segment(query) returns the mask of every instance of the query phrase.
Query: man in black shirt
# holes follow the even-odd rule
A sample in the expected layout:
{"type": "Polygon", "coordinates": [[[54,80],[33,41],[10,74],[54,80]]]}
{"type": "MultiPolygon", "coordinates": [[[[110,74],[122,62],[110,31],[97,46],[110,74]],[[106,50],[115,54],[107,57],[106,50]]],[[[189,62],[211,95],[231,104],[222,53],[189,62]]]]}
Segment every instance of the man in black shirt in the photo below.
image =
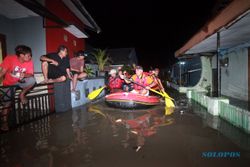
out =
{"type": "Polygon", "coordinates": [[[69,59],[67,55],[68,53],[68,48],[62,45],[58,47],[58,49],[57,53],[52,53],[45,55],[41,56],[40,59],[42,62],[42,70],[44,77],[44,81],[41,83],[49,83],[62,82],[66,80],[66,76],[68,76],[71,80],[72,78],[70,74],[70,66],[69,59]]]}

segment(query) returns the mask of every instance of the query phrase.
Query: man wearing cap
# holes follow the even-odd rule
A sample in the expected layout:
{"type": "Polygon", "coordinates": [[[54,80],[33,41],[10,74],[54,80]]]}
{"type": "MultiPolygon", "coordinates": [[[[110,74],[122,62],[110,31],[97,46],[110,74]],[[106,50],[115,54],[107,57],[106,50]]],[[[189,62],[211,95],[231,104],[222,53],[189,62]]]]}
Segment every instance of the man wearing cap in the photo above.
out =
{"type": "MultiPolygon", "coordinates": [[[[134,89],[130,92],[133,93],[140,94],[146,96],[150,95],[149,94],[149,90],[147,89],[150,89],[152,82],[153,84],[153,80],[150,76],[146,75],[147,74],[143,72],[143,68],[140,66],[136,66],[135,69],[136,74],[134,74],[131,78],[132,82],[134,83],[133,87],[134,89]],[[138,86],[141,85],[143,86],[138,86]],[[136,84],[137,83],[139,84],[136,84]]],[[[130,83],[130,81],[125,79],[126,84],[127,83],[130,83]]]]}
{"type": "Polygon", "coordinates": [[[110,74],[108,86],[109,86],[110,90],[111,93],[118,92],[122,91],[122,86],[124,81],[119,77],[121,76],[117,76],[117,72],[116,69],[111,69],[109,73],[110,74]]]}
{"type": "Polygon", "coordinates": [[[84,72],[85,58],[88,55],[83,51],[78,51],[76,55],[76,57],[70,59],[70,68],[72,76],[72,87],[71,91],[75,91],[77,84],[77,80],[82,80],[86,78],[87,76],[88,75],[84,72]]]}

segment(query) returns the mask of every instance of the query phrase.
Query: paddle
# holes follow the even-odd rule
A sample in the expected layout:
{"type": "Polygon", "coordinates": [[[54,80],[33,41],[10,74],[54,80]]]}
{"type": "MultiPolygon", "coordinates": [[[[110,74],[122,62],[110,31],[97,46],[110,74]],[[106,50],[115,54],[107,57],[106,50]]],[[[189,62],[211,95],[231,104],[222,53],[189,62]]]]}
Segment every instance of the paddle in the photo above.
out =
{"type": "Polygon", "coordinates": [[[162,84],[161,85],[161,81],[160,83],[158,79],[155,75],[154,73],[153,75],[150,76],[153,76],[154,80],[156,80],[159,87],[160,87],[160,91],[163,95],[164,93],[164,97],[165,96],[171,99],[171,100],[175,100],[169,96],[165,91],[162,84]],[[161,89],[162,87],[163,89],[164,90],[161,89]]]}
{"type": "MultiPolygon", "coordinates": [[[[168,96],[166,92],[164,92],[162,93],[150,88],[149,90],[162,96],[165,98],[165,103],[166,107],[175,107],[175,106],[172,100],[174,100],[174,99],[168,96]]],[[[142,87],[146,89],[146,87],[145,86],[134,81],[130,79],[126,78],[123,78],[129,81],[142,87]]]]}
{"type": "Polygon", "coordinates": [[[92,100],[96,98],[103,90],[103,89],[107,87],[105,86],[104,86],[100,88],[95,90],[90,93],[89,92],[88,99],[92,100]]]}

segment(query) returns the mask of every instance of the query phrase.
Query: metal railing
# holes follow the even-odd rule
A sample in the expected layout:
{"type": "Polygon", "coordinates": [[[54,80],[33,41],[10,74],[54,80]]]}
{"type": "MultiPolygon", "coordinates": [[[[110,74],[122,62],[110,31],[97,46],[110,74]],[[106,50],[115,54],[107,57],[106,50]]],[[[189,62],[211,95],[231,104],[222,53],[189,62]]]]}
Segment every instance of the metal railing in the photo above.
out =
{"type": "Polygon", "coordinates": [[[0,118],[1,116],[0,122],[2,125],[4,115],[3,113],[4,109],[8,109],[9,113],[7,117],[8,119],[8,123],[9,127],[15,127],[36,120],[40,119],[50,114],[55,112],[54,105],[54,88],[53,84],[37,84],[26,96],[28,101],[27,104],[22,104],[19,98],[19,93],[22,91],[15,86],[10,86],[8,87],[4,86],[0,86],[0,118]]]}

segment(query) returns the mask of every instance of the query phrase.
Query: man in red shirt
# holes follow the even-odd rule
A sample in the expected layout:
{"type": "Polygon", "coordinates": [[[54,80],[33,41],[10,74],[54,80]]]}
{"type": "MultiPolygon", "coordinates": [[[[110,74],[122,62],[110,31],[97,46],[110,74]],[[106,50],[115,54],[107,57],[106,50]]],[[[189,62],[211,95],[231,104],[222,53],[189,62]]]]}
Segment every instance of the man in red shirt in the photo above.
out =
{"type": "Polygon", "coordinates": [[[109,73],[110,74],[109,81],[108,85],[110,89],[110,93],[120,92],[122,91],[122,87],[123,81],[118,75],[117,77],[117,73],[116,69],[111,69],[109,73]]]}
{"type": "MultiPolygon", "coordinates": [[[[31,61],[32,53],[31,48],[27,46],[23,45],[20,45],[15,48],[16,55],[9,55],[5,58],[0,66],[1,70],[0,71],[0,78],[4,77],[3,82],[3,86],[10,86],[14,85],[18,86],[22,88],[22,92],[20,94],[20,100],[23,104],[27,103],[27,98],[26,100],[25,94],[34,86],[35,82],[35,80],[33,76],[34,72],[34,66],[32,60],[31,61]]],[[[8,110],[5,109],[2,114],[4,115],[3,120],[5,123],[7,120],[8,110]]],[[[5,107],[9,106],[10,104],[11,103],[7,103],[5,107]]],[[[6,92],[9,97],[12,96],[7,92],[11,91],[6,92]]]]}

